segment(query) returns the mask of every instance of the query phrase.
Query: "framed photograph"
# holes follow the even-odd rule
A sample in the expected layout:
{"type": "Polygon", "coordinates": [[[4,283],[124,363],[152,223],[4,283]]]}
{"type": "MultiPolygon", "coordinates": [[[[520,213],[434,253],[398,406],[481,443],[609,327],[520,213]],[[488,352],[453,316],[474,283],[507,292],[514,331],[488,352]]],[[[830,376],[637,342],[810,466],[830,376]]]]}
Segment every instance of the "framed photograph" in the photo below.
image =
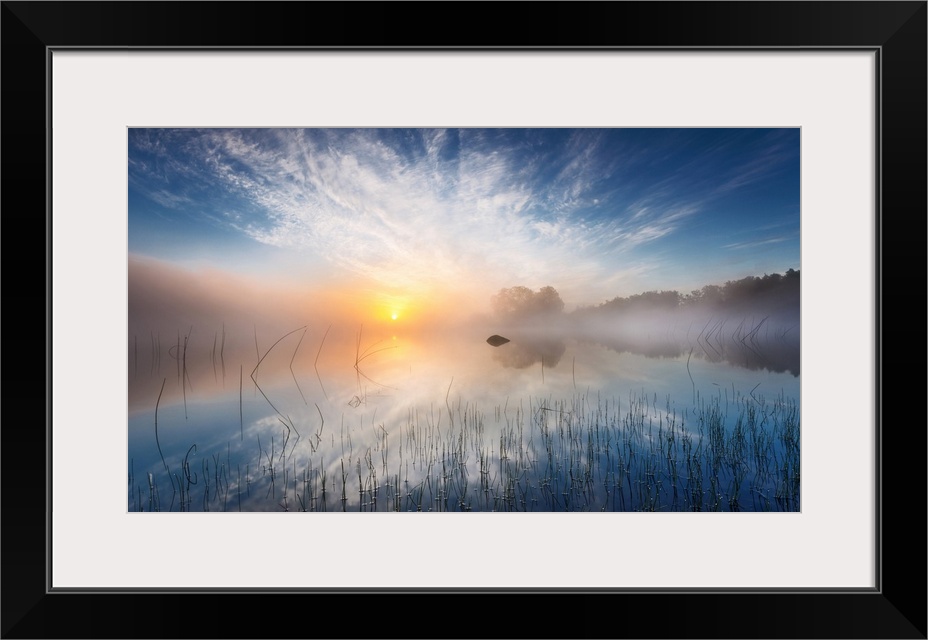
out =
{"type": "MultiPolygon", "coordinates": [[[[350,635],[375,636],[401,595],[583,597],[584,606],[650,614],[538,622],[566,637],[926,637],[924,526],[923,508],[924,432],[891,419],[882,359],[911,328],[899,313],[885,339],[882,288],[888,258],[924,256],[926,3],[599,3],[562,9],[540,4],[538,34],[516,37],[500,23],[484,33],[491,42],[439,47],[406,32],[341,38],[320,25],[356,23],[356,4],[173,4],[3,3],[7,210],[16,237],[44,236],[46,251],[18,258],[7,296],[46,309],[46,342],[45,385],[46,430],[5,429],[7,487],[38,474],[28,460],[45,451],[46,488],[4,494],[7,517],[23,523],[4,536],[4,572],[23,589],[4,592],[3,637],[120,636],[177,634],[169,610],[197,597],[250,599],[271,593],[296,610],[317,596],[339,609],[360,594],[372,610],[350,635]],[[44,184],[47,216],[10,216],[17,191],[34,199],[44,184]],[[237,34],[210,21],[218,8],[248,29],[237,34]],[[126,593],[134,594],[124,619],[106,613],[126,593]],[[20,276],[45,272],[41,284],[20,276]],[[317,32],[304,30],[309,9],[317,32]]],[[[184,635],[268,635],[227,616],[203,615],[184,635]]],[[[486,635],[476,620],[465,634],[486,635]]]]}
{"type": "MultiPolygon", "coordinates": [[[[134,514],[235,512],[513,514],[612,513],[801,513],[800,284],[800,127],[566,127],[522,128],[211,128],[131,127],[128,131],[128,510],[134,514]]],[[[846,195],[850,236],[852,205],[873,200],[870,186],[846,195]]],[[[861,207],[858,226],[869,231],[870,207],[861,207]]],[[[870,250],[870,233],[860,233],[860,251],[870,250]]]]}

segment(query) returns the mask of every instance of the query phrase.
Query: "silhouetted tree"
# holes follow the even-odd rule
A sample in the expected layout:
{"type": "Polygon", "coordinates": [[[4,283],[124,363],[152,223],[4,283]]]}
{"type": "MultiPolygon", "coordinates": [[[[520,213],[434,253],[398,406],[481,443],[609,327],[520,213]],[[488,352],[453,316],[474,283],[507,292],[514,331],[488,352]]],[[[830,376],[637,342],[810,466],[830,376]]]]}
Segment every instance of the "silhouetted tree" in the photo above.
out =
{"type": "Polygon", "coordinates": [[[534,301],[535,305],[539,311],[547,313],[559,313],[563,311],[564,303],[555,289],[550,286],[544,286],[535,295],[534,301]]]}
{"type": "Polygon", "coordinates": [[[523,318],[532,316],[562,313],[564,304],[557,291],[552,286],[546,286],[535,292],[523,286],[502,289],[495,295],[491,299],[492,308],[497,315],[503,318],[523,318]]]}

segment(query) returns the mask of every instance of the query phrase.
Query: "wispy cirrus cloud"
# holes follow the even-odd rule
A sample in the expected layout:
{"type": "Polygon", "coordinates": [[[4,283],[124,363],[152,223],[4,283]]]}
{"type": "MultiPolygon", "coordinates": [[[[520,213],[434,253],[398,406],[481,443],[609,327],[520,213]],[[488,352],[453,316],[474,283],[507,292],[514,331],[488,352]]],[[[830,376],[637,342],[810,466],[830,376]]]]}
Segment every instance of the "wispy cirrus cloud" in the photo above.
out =
{"type": "Polygon", "coordinates": [[[382,284],[421,293],[450,286],[470,286],[492,291],[501,286],[576,283],[591,291],[613,282],[617,274],[638,274],[648,271],[640,252],[649,246],[678,236],[704,213],[714,193],[738,188],[737,180],[763,180],[764,160],[732,174],[730,166],[709,184],[682,173],[681,164],[667,166],[668,146],[616,145],[616,130],[348,129],[207,129],[203,130],[138,130],[130,136],[130,189],[164,208],[201,212],[201,217],[267,246],[306,256],[382,284]]]}
{"type": "Polygon", "coordinates": [[[750,249],[762,246],[776,244],[784,242],[789,239],[785,237],[777,237],[762,240],[728,244],[723,246],[724,248],[737,250],[750,249]]]}

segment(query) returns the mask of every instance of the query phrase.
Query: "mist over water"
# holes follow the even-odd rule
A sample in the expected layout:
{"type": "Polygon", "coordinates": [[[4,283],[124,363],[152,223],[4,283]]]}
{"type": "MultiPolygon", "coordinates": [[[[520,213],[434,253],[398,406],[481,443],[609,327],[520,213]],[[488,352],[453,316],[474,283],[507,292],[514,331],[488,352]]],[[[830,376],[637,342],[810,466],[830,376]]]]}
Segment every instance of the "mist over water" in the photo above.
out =
{"type": "MultiPolygon", "coordinates": [[[[683,481],[664,478],[664,490],[642,497],[614,478],[617,468],[636,469],[636,456],[670,437],[671,446],[707,447],[710,417],[715,410],[722,429],[741,428],[751,410],[797,428],[799,397],[799,335],[797,314],[726,316],[700,311],[597,312],[500,314],[489,311],[462,316],[432,314],[426,322],[390,310],[369,313],[327,291],[294,296],[290,291],[249,286],[221,274],[177,274],[158,285],[151,269],[133,269],[129,313],[129,510],[308,510],[690,510],[697,505],[695,496],[683,497],[683,481]],[[574,445],[582,450],[589,477],[585,486],[552,493],[544,480],[571,468],[574,445]],[[617,464],[605,442],[625,436],[628,459],[617,464]],[[602,441],[596,450],[575,439],[584,433],[602,441]],[[510,340],[497,347],[486,342],[494,333],[510,340]]],[[[797,509],[797,501],[777,503],[775,483],[763,489],[738,488],[715,506],[726,509],[797,509]]],[[[770,442],[764,448],[775,460],[787,453],[770,442]]],[[[713,477],[708,468],[699,490],[704,495],[713,477]]]]}

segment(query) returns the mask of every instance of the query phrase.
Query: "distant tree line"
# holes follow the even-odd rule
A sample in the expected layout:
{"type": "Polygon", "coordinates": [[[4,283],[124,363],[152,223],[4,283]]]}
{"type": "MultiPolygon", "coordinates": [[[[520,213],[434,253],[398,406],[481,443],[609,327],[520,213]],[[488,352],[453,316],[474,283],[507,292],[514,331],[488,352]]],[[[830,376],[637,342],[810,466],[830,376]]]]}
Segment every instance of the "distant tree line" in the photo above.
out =
{"type": "Polygon", "coordinates": [[[626,297],[618,297],[596,306],[578,309],[576,314],[623,313],[638,311],[655,311],[670,312],[683,309],[717,312],[774,311],[798,310],[800,299],[800,272],[790,268],[783,274],[766,274],[762,277],[750,276],[738,280],[728,281],[723,285],[707,285],[686,295],[674,290],[666,291],[650,291],[626,297]]]}
{"type": "MultiPolygon", "coordinates": [[[[767,312],[772,313],[798,311],[800,302],[800,271],[789,268],[784,274],[766,274],[760,277],[752,276],[726,282],[722,285],[706,285],[685,295],[675,290],[648,291],[626,297],[617,297],[595,306],[580,308],[573,312],[578,316],[610,315],[634,312],[653,312],[668,313],[683,310],[693,311],[750,313],[767,312]]],[[[564,304],[558,292],[549,285],[535,291],[523,285],[502,289],[491,298],[492,309],[498,318],[517,320],[548,317],[563,314],[564,304]]]]}

